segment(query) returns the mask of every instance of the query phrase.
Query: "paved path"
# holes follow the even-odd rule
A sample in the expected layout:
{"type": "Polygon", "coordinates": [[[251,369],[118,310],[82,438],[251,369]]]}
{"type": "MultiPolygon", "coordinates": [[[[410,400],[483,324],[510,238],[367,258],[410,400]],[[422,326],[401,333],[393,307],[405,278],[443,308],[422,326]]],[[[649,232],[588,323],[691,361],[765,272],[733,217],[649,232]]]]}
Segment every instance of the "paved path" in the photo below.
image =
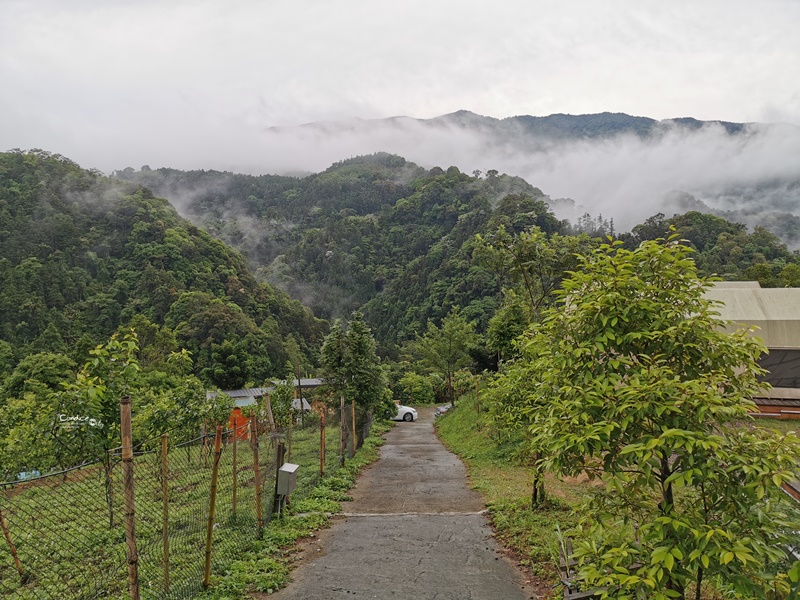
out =
{"type": "Polygon", "coordinates": [[[399,423],[388,433],[378,461],[364,471],[352,493],[353,501],[344,504],[345,517],[337,520],[331,529],[323,531],[316,542],[304,546],[305,562],[293,574],[294,580],[287,588],[269,597],[276,600],[295,599],[332,600],[355,597],[400,600],[518,600],[533,598],[533,593],[525,590],[520,574],[498,549],[483,513],[484,506],[479,494],[467,488],[465,470],[461,462],[438,441],[433,430],[433,409],[423,409],[416,423],[399,423]]]}

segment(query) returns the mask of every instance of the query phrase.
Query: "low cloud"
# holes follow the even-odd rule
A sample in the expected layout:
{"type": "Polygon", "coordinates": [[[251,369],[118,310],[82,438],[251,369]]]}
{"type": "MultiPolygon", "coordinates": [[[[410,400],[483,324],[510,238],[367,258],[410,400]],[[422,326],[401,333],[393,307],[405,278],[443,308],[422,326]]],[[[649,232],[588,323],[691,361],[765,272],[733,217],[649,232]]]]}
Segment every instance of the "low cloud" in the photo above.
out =
{"type": "Polygon", "coordinates": [[[800,128],[792,125],[747,125],[742,133],[730,134],[720,125],[711,123],[694,130],[665,123],[657,134],[644,138],[633,135],[622,135],[604,139],[560,141],[539,140],[533,144],[514,139],[499,139],[487,130],[473,130],[404,118],[377,121],[356,120],[269,130],[262,135],[259,172],[319,171],[342,158],[382,151],[398,154],[424,167],[455,165],[467,173],[492,169],[522,177],[552,197],[574,199],[577,213],[588,212],[614,218],[619,230],[627,229],[659,211],[670,214],[679,208],[669,203],[672,191],[687,192],[714,209],[756,213],[779,211],[800,214],[800,128]]]}

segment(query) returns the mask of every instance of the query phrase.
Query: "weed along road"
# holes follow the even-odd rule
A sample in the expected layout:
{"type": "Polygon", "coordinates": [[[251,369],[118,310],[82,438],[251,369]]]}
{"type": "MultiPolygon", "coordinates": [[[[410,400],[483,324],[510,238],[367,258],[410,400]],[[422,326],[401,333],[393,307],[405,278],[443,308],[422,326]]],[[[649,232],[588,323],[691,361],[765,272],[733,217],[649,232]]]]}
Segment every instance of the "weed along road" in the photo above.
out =
{"type": "Polygon", "coordinates": [[[269,598],[329,600],[355,597],[404,600],[519,600],[532,598],[533,594],[525,589],[522,578],[513,565],[499,550],[483,512],[484,507],[480,495],[467,487],[465,470],[461,462],[440,443],[433,430],[433,409],[422,409],[418,422],[400,422],[388,433],[378,461],[365,470],[352,493],[353,501],[344,504],[345,515],[337,520],[332,528],[321,533],[319,539],[304,546],[302,563],[293,574],[293,583],[269,598]]]}

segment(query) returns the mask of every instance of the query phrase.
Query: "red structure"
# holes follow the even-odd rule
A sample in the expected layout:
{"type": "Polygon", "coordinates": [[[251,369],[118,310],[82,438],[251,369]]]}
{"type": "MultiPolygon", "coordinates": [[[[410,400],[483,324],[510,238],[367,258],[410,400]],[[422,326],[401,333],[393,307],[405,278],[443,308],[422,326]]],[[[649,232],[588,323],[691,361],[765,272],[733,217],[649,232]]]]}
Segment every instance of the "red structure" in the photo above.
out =
{"type": "Polygon", "coordinates": [[[241,408],[237,407],[232,410],[229,420],[229,429],[234,430],[237,439],[246,441],[249,440],[250,428],[250,420],[243,415],[241,408]]]}

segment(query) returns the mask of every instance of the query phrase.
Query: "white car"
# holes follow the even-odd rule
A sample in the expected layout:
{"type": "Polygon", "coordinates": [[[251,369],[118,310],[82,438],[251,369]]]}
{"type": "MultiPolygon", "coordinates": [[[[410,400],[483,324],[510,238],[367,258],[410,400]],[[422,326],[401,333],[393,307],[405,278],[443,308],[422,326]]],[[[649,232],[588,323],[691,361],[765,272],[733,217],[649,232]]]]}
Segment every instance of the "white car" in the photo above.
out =
{"type": "Polygon", "coordinates": [[[396,415],[392,420],[400,421],[400,420],[404,421],[409,422],[417,420],[418,414],[414,408],[401,405],[398,405],[398,410],[396,415]]]}

